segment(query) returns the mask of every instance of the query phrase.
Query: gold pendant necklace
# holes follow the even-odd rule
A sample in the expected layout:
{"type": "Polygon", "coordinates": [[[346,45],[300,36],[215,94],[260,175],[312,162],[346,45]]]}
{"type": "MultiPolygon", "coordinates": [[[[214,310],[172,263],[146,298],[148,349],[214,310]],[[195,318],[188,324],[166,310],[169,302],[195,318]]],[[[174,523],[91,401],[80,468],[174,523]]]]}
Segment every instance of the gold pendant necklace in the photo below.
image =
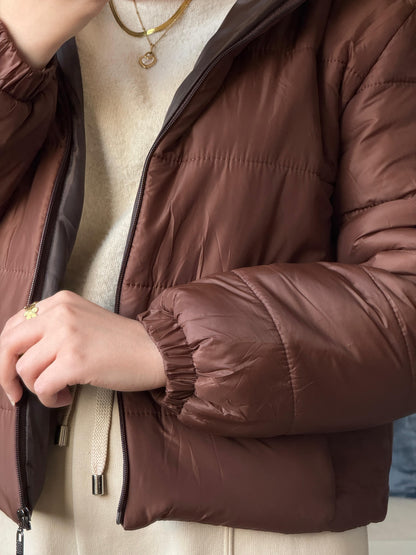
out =
{"type": "MultiPolygon", "coordinates": [[[[165,28],[164,33],[159,37],[157,41],[153,43],[150,39],[148,35],[139,12],[136,0],[134,0],[134,5],[137,16],[146,38],[149,44],[150,48],[144,55],[139,58],[138,62],[140,66],[144,69],[149,69],[154,66],[157,62],[157,58],[153,50],[159,41],[165,36],[173,22],[165,28]]],[[[191,0],[187,3],[189,4],[191,0]]]]}
{"type": "Polygon", "coordinates": [[[140,66],[144,69],[149,69],[154,66],[157,62],[157,58],[151,48],[149,51],[139,58],[138,62],[140,66]]]}
{"type": "Polygon", "coordinates": [[[158,43],[165,36],[168,31],[174,24],[182,16],[192,0],[184,0],[174,14],[165,22],[153,28],[146,29],[139,12],[136,0],[134,0],[134,4],[136,13],[142,28],[140,32],[129,29],[122,21],[114,5],[114,0],[109,0],[109,4],[114,18],[119,26],[128,34],[134,37],[141,38],[145,37],[149,43],[150,49],[143,55],[139,57],[138,62],[143,69],[149,69],[157,63],[157,58],[154,52],[154,48],[158,43]],[[155,33],[161,32],[164,31],[157,41],[153,42],[150,40],[149,36],[155,33]]]}

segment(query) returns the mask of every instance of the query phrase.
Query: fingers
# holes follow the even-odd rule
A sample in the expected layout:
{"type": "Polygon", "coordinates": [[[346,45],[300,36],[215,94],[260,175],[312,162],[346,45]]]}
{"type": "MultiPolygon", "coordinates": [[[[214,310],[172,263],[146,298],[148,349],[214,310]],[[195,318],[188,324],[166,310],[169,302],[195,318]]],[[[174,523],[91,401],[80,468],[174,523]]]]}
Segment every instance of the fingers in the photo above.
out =
{"type": "MultiPolygon", "coordinates": [[[[29,389],[34,392],[34,383],[42,370],[53,362],[62,336],[59,332],[62,322],[68,320],[68,315],[79,300],[78,296],[68,291],[62,291],[37,303],[39,311],[34,319],[25,320],[25,312],[23,308],[8,320],[0,336],[0,383],[13,405],[19,401],[23,392],[18,373],[29,389]],[[52,338],[49,349],[42,339],[46,334],[52,338]],[[27,353],[20,360],[18,356],[27,353]],[[39,343],[39,347],[33,347],[39,343]]],[[[62,400],[67,400],[67,394],[62,400]]]]}
{"type": "Polygon", "coordinates": [[[28,349],[18,360],[15,366],[17,373],[28,389],[34,393],[35,393],[34,386],[35,382],[39,376],[56,358],[56,350],[49,342],[42,338],[41,340],[28,349]]]}
{"type": "Polygon", "coordinates": [[[25,325],[7,329],[0,335],[0,383],[10,400],[12,404],[17,403],[21,398],[23,391],[19,378],[16,372],[16,365],[19,359],[19,355],[27,350],[40,339],[41,330],[34,326],[27,330],[25,325]]]}
{"type": "MultiPolygon", "coordinates": [[[[53,309],[59,311],[57,317],[60,318],[65,317],[67,311],[72,307],[79,304],[80,297],[73,292],[62,290],[50,297],[36,303],[38,310],[36,317],[28,321],[30,325],[39,325],[39,322],[45,322],[46,316],[50,317],[49,311],[53,309]]],[[[25,309],[21,309],[8,320],[4,327],[2,334],[8,332],[26,322],[25,315],[25,309]]]]}
{"type": "MultiPolygon", "coordinates": [[[[13,329],[22,324],[26,322],[25,313],[26,311],[24,307],[11,317],[9,319],[6,323],[3,329],[2,333],[9,332],[13,329]]],[[[47,299],[36,303],[38,308],[38,312],[36,314],[36,318],[32,318],[29,323],[34,323],[34,320],[39,318],[39,315],[44,313],[50,305],[49,299],[47,299]]]]}
{"type": "Polygon", "coordinates": [[[75,385],[71,382],[70,371],[59,362],[55,360],[42,372],[34,384],[34,392],[45,406],[49,407],[56,408],[70,404],[72,401],[72,395],[67,385],[75,385]]]}
{"type": "Polygon", "coordinates": [[[23,388],[19,379],[17,375],[5,382],[2,386],[10,402],[13,406],[21,400],[23,393],[23,388]]]}

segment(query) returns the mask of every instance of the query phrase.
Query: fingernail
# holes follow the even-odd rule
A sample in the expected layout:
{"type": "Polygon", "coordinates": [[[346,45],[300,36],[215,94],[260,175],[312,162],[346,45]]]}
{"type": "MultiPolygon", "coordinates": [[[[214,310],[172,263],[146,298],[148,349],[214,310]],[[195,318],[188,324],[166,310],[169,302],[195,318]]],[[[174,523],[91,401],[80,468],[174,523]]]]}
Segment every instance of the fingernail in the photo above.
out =
{"type": "Polygon", "coordinates": [[[7,395],[9,400],[13,407],[15,407],[15,403],[9,395],[7,395]]]}

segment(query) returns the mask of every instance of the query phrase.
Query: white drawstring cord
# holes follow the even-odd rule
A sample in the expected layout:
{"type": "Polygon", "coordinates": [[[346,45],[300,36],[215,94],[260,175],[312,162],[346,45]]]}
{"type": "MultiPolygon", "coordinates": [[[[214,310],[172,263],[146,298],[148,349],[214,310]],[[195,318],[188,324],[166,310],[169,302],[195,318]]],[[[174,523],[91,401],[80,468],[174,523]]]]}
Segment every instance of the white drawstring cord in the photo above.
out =
{"type": "MultiPolygon", "coordinates": [[[[105,495],[105,490],[104,473],[107,460],[109,437],[114,399],[114,391],[102,388],[97,388],[96,395],[96,405],[94,415],[94,426],[91,439],[91,462],[92,484],[92,491],[93,495],[105,495]]],[[[69,440],[69,433],[70,429],[69,425],[73,410],[75,406],[78,389],[75,385],[71,390],[73,395],[73,401],[65,410],[62,421],[58,426],[55,438],[55,443],[60,447],[67,447],[69,440]]]]}
{"type": "Polygon", "coordinates": [[[91,462],[92,484],[92,491],[93,495],[105,495],[104,471],[106,466],[109,438],[111,423],[114,398],[114,391],[108,389],[98,388],[96,394],[95,422],[91,440],[91,462]]]}

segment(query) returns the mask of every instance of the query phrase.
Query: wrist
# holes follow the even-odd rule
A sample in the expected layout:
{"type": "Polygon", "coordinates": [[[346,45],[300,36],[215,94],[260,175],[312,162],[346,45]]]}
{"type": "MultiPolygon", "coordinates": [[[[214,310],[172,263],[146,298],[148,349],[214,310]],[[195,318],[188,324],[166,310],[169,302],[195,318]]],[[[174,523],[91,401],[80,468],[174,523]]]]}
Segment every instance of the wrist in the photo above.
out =
{"type": "Polygon", "coordinates": [[[158,348],[150,336],[145,332],[147,336],[146,340],[148,349],[147,350],[149,362],[149,368],[151,368],[152,376],[152,383],[149,389],[156,389],[161,388],[166,386],[167,382],[167,378],[165,368],[164,360],[158,348]]]}
{"type": "Polygon", "coordinates": [[[149,390],[158,389],[166,386],[167,382],[164,359],[158,347],[143,325],[136,320],[127,319],[133,333],[133,338],[132,343],[137,345],[138,348],[135,355],[134,367],[142,368],[146,375],[145,380],[146,385],[144,389],[149,390]]]}

